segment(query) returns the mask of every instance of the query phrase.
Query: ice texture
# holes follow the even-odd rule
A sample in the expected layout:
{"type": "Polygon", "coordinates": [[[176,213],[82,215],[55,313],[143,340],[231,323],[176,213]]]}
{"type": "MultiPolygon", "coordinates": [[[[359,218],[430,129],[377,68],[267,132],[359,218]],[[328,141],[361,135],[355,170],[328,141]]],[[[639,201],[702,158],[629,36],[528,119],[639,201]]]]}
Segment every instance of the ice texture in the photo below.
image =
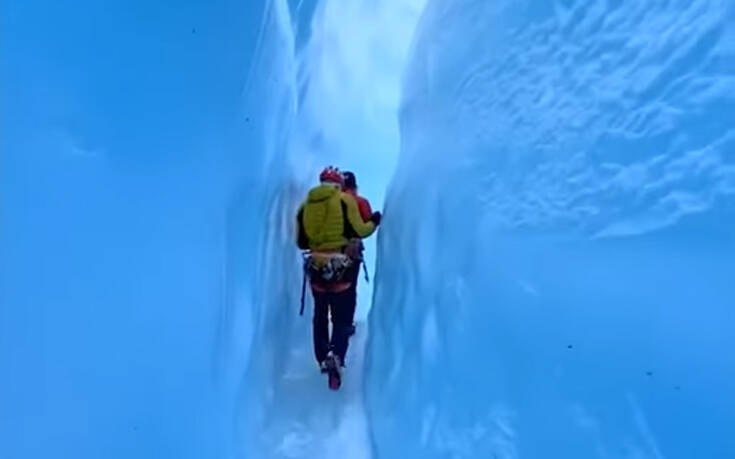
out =
{"type": "Polygon", "coordinates": [[[290,24],[279,22],[278,9],[287,3],[258,1],[116,2],[2,1],[0,14],[0,455],[3,459],[232,458],[242,447],[236,421],[248,407],[237,404],[240,394],[252,385],[244,377],[250,357],[260,297],[276,290],[260,268],[272,236],[286,240],[269,218],[289,171],[281,165],[293,85],[286,79],[293,43],[290,24]]]}
{"type": "Polygon", "coordinates": [[[376,457],[467,458],[735,458],[735,304],[735,40],[732,2],[709,0],[681,1],[465,1],[431,0],[422,16],[405,76],[401,114],[401,150],[398,169],[388,191],[378,253],[378,272],[366,362],[367,405],[376,457]]]}
{"type": "Polygon", "coordinates": [[[191,458],[455,458],[674,459],[735,457],[735,234],[735,15],[732,2],[712,0],[429,0],[415,34],[412,27],[425,0],[272,0],[77,2],[17,1],[0,2],[0,457],[4,459],[191,458]],[[376,290],[368,324],[359,323],[341,393],[329,392],[311,357],[309,296],[306,315],[299,318],[300,256],[293,242],[295,209],[326,162],[354,169],[376,208],[396,161],[378,241],[376,290]],[[412,34],[410,55],[401,87],[394,84],[412,34]],[[400,158],[395,157],[399,133],[393,113],[400,92],[400,158]]]}

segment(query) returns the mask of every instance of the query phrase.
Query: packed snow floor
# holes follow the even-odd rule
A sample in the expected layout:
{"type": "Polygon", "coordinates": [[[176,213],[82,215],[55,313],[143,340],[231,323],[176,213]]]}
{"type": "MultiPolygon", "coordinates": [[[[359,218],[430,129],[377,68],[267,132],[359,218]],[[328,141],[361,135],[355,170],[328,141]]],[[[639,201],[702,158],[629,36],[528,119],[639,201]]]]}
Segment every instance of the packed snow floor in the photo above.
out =
{"type": "Polygon", "coordinates": [[[352,337],[346,360],[347,367],[344,374],[342,388],[338,391],[328,390],[326,375],[320,374],[314,361],[311,338],[311,318],[305,320],[303,326],[308,329],[308,333],[297,333],[290,345],[284,372],[273,388],[274,409],[269,413],[263,426],[261,441],[267,458],[278,458],[369,459],[371,455],[366,418],[363,403],[363,359],[367,333],[367,323],[363,321],[357,323],[357,333],[352,337]]]}

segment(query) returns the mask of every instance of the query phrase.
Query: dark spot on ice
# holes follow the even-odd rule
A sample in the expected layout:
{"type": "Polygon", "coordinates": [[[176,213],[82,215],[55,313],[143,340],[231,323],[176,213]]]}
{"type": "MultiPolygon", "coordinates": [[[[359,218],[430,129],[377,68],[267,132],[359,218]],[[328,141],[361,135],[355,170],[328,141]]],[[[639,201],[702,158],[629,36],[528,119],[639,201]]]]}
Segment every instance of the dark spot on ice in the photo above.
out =
{"type": "Polygon", "coordinates": [[[681,387],[677,385],[678,386],[676,386],[673,388],[677,391],[680,391],[681,389],[681,387]]]}
{"type": "Polygon", "coordinates": [[[572,349],[573,347],[572,343],[571,345],[570,343],[567,347],[568,349],[572,349]]]}
{"type": "Polygon", "coordinates": [[[191,31],[192,34],[195,34],[196,32],[196,28],[192,28],[191,31]]]}
{"type": "Polygon", "coordinates": [[[246,117],[245,120],[247,122],[249,122],[250,121],[250,117],[246,117]]]}
{"type": "Polygon", "coordinates": [[[651,375],[652,377],[653,373],[652,371],[648,371],[647,370],[646,375],[650,377],[651,375]]]}

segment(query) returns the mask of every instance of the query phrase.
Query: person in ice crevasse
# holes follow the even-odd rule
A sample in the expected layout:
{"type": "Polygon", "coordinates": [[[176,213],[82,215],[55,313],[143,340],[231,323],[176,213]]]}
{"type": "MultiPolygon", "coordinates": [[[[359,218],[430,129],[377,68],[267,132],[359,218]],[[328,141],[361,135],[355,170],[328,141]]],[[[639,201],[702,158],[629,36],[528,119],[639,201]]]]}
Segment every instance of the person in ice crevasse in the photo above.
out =
{"type": "MultiPolygon", "coordinates": [[[[355,333],[355,328],[354,317],[356,308],[357,294],[357,289],[360,267],[364,262],[363,251],[364,253],[364,245],[361,239],[355,235],[351,235],[350,241],[346,252],[354,261],[348,272],[348,277],[351,283],[350,291],[351,295],[350,304],[350,321],[351,325],[350,332],[351,335],[355,333]]],[[[354,197],[358,205],[361,217],[365,221],[370,221],[372,217],[372,212],[370,204],[368,200],[358,194],[358,189],[354,173],[349,171],[345,171],[342,173],[344,181],[343,191],[348,194],[354,197]]]]}
{"type": "Polygon", "coordinates": [[[373,212],[367,222],[362,218],[355,198],[341,190],[344,184],[342,175],[336,168],[328,167],[319,176],[320,184],[309,191],[307,199],[300,207],[297,214],[298,247],[307,251],[306,267],[314,299],[313,340],[315,357],[322,371],[332,368],[339,372],[344,364],[352,321],[350,306],[352,295],[350,289],[352,282],[345,275],[354,262],[346,253],[351,237],[365,238],[371,235],[380,223],[381,212],[373,212]],[[331,311],[333,328],[330,341],[328,327],[328,311],[331,311]]]}

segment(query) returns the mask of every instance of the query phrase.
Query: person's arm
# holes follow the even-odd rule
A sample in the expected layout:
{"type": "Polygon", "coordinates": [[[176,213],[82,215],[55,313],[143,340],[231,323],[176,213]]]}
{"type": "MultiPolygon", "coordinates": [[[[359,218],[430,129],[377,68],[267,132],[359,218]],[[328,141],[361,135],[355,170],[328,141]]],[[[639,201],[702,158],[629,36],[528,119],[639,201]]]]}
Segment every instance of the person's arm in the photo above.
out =
{"type": "Polygon", "coordinates": [[[364,221],[361,215],[355,198],[343,192],[342,197],[342,201],[345,205],[347,222],[351,225],[355,233],[358,237],[363,238],[370,236],[375,231],[376,227],[375,223],[372,220],[364,221]]]}
{"type": "Polygon", "coordinates": [[[303,222],[303,204],[299,209],[297,216],[297,244],[300,249],[305,250],[309,249],[309,241],[304,229],[303,222]]]}
{"type": "Polygon", "coordinates": [[[364,221],[367,221],[371,220],[372,210],[368,200],[362,197],[358,197],[357,200],[360,213],[364,221]]]}

